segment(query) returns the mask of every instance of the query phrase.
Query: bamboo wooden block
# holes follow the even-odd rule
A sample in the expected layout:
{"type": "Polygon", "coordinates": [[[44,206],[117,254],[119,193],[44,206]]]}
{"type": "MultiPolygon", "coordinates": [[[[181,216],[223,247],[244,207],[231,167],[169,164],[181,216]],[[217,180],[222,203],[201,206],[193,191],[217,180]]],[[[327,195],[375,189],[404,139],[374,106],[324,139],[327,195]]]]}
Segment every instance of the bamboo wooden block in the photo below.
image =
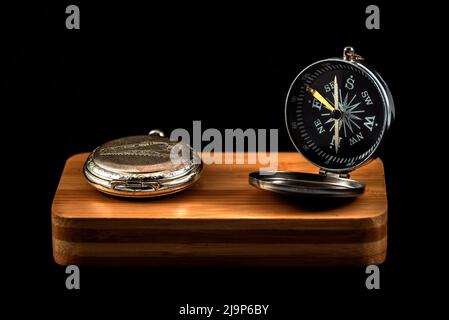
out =
{"type": "MultiPolygon", "coordinates": [[[[103,194],[91,187],[84,179],[82,169],[87,153],[74,155],[67,160],[52,206],[52,231],[54,259],[59,264],[95,265],[202,266],[210,265],[225,266],[358,266],[381,263],[385,260],[387,243],[387,201],[382,161],[378,159],[352,173],[350,177],[366,183],[366,190],[363,195],[351,201],[326,202],[306,200],[259,190],[248,184],[248,173],[258,170],[259,164],[230,165],[222,164],[205,165],[201,178],[192,188],[171,196],[142,200],[117,198],[103,194]]],[[[318,169],[310,164],[297,153],[279,153],[279,170],[300,171],[317,173],[318,169]]]]}

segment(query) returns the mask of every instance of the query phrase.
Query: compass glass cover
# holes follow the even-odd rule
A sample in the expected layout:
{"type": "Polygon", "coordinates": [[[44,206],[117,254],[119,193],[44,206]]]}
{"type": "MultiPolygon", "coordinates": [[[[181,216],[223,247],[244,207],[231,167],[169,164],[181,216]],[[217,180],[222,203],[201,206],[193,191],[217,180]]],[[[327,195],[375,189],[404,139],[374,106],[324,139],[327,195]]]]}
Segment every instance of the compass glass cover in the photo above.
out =
{"type": "Polygon", "coordinates": [[[286,101],[285,112],[286,125],[291,139],[297,149],[310,161],[323,169],[336,172],[345,172],[350,171],[372,158],[385,133],[389,114],[385,89],[376,75],[360,64],[340,59],[329,59],[312,64],[300,73],[291,85],[286,101]]]}

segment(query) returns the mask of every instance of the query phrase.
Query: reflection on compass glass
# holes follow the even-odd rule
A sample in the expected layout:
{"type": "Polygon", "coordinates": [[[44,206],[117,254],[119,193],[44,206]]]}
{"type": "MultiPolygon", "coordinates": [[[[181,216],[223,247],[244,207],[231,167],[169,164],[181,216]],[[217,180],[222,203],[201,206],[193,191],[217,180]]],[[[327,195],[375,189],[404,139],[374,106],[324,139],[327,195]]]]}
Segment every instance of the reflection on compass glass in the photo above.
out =
{"type": "Polygon", "coordinates": [[[332,171],[342,172],[351,170],[368,160],[376,150],[385,132],[387,111],[381,90],[372,73],[358,64],[338,59],[328,59],[311,65],[300,73],[291,86],[286,103],[286,123],[290,136],[296,147],[306,158],[322,168],[332,171]]]}

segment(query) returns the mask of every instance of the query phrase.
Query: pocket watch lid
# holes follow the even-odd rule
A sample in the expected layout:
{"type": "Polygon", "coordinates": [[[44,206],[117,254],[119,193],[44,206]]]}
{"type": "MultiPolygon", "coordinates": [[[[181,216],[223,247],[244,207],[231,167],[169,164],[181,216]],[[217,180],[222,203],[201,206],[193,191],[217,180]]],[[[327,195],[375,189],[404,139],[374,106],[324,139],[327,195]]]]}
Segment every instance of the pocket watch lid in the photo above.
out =
{"type": "Polygon", "coordinates": [[[143,174],[160,173],[165,171],[171,172],[190,166],[191,160],[182,159],[179,163],[174,163],[171,159],[170,155],[177,142],[171,141],[167,137],[139,135],[121,138],[108,142],[97,148],[93,151],[92,160],[95,164],[105,170],[116,173],[125,173],[131,175],[136,174],[143,174]]]}
{"type": "Polygon", "coordinates": [[[194,150],[184,143],[173,141],[161,135],[149,133],[151,135],[143,135],[120,138],[106,143],[96,148],[89,156],[84,166],[84,174],[90,184],[101,191],[112,194],[132,197],[160,195],[179,191],[184,189],[197,180],[202,169],[202,161],[194,150]]]}
{"type": "Polygon", "coordinates": [[[272,171],[268,172],[253,172],[249,174],[249,183],[253,186],[260,189],[274,192],[292,195],[310,197],[336,198],[355,197],[360,195],[364,192],[365,186],[362,182],[346,178],[339,177],[335,175],[323,174],[315,174],[299,172],[277,171],[272,171]]]}

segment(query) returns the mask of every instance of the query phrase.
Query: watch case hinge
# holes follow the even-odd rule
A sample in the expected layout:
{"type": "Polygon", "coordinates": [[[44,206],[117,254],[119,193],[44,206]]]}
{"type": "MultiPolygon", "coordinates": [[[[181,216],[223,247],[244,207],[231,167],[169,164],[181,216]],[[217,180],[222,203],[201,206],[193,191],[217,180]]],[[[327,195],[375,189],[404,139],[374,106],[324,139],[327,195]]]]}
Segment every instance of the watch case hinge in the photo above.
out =
{"type": "Polygon", "coordinates": [[[155,191],[157,191],[160,187],[160,186],[159,182],[155,181],[146,181],[140,180],[134,181],[130,181],[112,180],[111,185],[112,189],[116,190],[129,189],[133,189],[137,190],[142,189],[149,189],[155,191]]]}

